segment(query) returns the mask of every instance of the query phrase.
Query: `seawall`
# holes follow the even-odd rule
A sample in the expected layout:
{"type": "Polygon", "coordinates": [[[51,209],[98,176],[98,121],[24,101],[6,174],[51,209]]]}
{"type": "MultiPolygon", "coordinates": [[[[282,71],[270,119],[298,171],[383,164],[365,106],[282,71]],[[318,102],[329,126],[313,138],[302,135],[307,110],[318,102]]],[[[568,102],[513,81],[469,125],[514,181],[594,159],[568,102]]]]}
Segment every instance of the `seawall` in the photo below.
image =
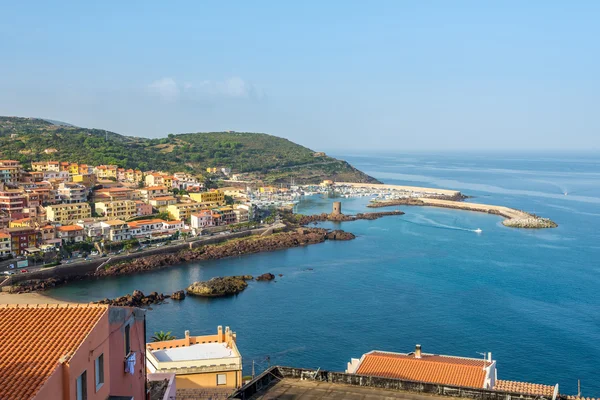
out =
{"type": "Polygon", "coordinates": [[[533,214],[503,206],[490,205],[477,203],[472,203],[430,198],[408,198],[387,201],[373,202],[367,206],[373,208],[402,205],[421,206],[430,206],[480,212],[497,215],[504,217],[503,225],[510,227],[535,229],[550,228],[554,228],[559,225],[549,219],[540,217],[533,214]]]}

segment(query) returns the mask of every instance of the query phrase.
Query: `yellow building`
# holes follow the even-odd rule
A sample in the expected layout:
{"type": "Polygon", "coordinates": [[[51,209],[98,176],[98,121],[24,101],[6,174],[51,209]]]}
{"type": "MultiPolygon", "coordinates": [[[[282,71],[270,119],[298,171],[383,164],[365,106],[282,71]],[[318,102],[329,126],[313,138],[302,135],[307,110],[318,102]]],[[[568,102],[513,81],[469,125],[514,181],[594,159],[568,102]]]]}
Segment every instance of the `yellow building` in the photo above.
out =
{"type": "Polygon", "coordinates": [[[188,202],[190,203],[180,203],[168,205],[165,210],[170,213],[175,220],[179,220],[188,221],[191,216],[191,214],[196,213],[207,207],[202,203],[188,202]]]}
{"type": "Polygon", "coordinates": [[[223,191],[219,190],[213,190],[208,192],[190,193],[190,198],[195,201],[201,203],[210,203],[216,206],[220,206],[225,205],[225,195],[223,191]]]}
{"type": "Polygon", "coordinates": [[[127,220],[136,216],[137,216],[137,206],[135,201],[131,200],[123,200],[119,201],[99,202],[95,202],[95,212],[111,219],[122,220],[127,220]]]}
{"type": "Polygon", "coordinates": [[[11,237],[10,235],[6,233],[0,232],[0,257],[5,257],[11,254],[11,237]]]}
{"type": "Polygon", "coordinates": [[[135,169],[137,170],[129,169],[125,171],[125,179],[127,182],[134,183],[138,183],[142,181],[143,179],[143,175],[141,170],[135,169]]]}
{"type": "Polygon", "coordinates": [[[99,166],[94,168],[94,172],[99,179],[109,179],[114,178],[116,181],[117,177],[117,166],[115,165],[101,165],[99,166]]]}
{"type": "Polygon", "coordinates": [[[209,173],[217,173],[218,169],[219,168],[214,167],[210,167],[205,170],[209,173]]]}
{"type": "Polygon", "coordinates": [[[69,166],[69,173],[72,174],[79,174],[79,165],[76,163],[70,163],[69,166]]]}
{"type": "Polygon", "coordinates": [[[215,388],[238,388],[242,386],[242,358],[236,346],[236,334],[226,327],[224,333],[222,326],[218,326],[216,335],[198,336],[189,336],[189,330],[185,332],[185,338],[167,341],[148,343],[146,347],[146,366],[148,371],[152,373],[175,373],[176,385],[177,389],[215,388]]]}
{"type": "Polygon", "coordinates": [[[95,185],[96,183],[96,175],[92,174],[84,173],[79,173],[81,174],[76,174],[72,176],[72,178],[73,182],[81,184],[87,187],[91,187],[95,185]]]}
{"type": "Polygon", "coordinates": [[[50,205],[45,208],[47,215],[47,219],[50,221],[65,224],[74,223],[79,220],[91,217],[91,208],[89,204],[84,202],[85,203],[60,204],[54,205],[50,205]]]}
{"type": "Polygon", "coordinates": [[[23,219],[18,219],[10,221],[9,224],[9,228],[33,227],[35,227],[36,223],[36,221],[32,218],[21,218],[23,219]]]}

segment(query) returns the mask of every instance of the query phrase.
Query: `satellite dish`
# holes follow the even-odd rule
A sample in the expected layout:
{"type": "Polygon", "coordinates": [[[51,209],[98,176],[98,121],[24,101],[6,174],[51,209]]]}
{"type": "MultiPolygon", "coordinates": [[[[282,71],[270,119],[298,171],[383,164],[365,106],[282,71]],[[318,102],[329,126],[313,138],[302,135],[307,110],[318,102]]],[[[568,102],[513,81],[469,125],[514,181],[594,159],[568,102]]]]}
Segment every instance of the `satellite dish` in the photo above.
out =
{"type": "Polygon", "coordinates": [[[556,399],[558,395],[559,386],[557,383],[554,388],[552,399],[552,400],[556,400],[556,399]]]}

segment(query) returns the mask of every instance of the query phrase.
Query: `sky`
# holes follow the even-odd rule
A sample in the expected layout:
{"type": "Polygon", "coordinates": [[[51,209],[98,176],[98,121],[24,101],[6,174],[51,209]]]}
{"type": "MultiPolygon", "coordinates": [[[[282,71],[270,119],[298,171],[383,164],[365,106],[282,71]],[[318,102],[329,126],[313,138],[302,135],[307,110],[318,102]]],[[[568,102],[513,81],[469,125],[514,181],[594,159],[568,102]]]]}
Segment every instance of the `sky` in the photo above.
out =
{"type": "Polygon", "coordinates": [[[565,1],[543,0],[517,1],[400,1],[150,1],[1,1],[0,46],[0,115],[39,117],[136,136],[163,137],[170,133],[229,130],[259,132],[281,136],[316,150],[345,151],[390,150],[598,150],[600,145],[600,1],[565,1]]]}

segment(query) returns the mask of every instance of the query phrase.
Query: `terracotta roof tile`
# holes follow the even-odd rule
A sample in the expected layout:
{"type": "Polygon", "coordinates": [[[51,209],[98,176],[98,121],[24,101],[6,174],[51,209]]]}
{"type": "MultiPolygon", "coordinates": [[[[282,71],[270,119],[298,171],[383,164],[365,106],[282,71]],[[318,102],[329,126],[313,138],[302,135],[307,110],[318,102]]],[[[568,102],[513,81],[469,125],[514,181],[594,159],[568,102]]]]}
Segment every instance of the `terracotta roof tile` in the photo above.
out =
{"type": "Polygon", "coordinates": [[[384,352],[372,352],[366,354],[358,368],[356,374],[425,382],[429,382],[457,386],[482,388],[484,386],[485,374],[483,367],[483,360],[426,354],[422,354],[422,358],[415,358],[413,354],[388,353],[384,352]]]}
{"type": "Polygon", "coordinates": [[[0,371],[0,398],[4,400],[24,400],[33,398],[56,368],[61,357],[74,353],[106,311],[108,307],[104,305],[78,305],[74,304],[54,305],[0,305],[0,371]]]}
{"type": "Polygon", "coordinates": [[[84,229],[84,228],[78,225],[65,225],[63,226],[57,227],[57,231],[61,232],[78,231],[83,231],[84,229]]]}
{"type": "Polygon", "coordinates": [[[551,397],[554,391],[554,386],[538,384],[523,382],[503,380],[497,380],[493,390],[509,392],[514,393],[519,393],[537,395],[541,395],[551,397]]]}

